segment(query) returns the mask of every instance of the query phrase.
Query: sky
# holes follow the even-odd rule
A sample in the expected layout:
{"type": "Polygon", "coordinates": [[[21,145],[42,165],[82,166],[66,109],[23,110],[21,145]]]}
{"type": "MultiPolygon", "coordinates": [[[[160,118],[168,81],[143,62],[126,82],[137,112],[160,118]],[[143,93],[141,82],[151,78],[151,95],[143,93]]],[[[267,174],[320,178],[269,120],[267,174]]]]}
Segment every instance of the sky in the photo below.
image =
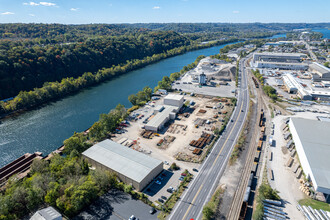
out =
{"type": "Polygon", "coordinates": [[[9,0],[0,0],[0,23],[52,23],[75,24],[104,23],[153,23],[186,22],[190,23],[197,22],[223,22],[240,23],[261,22],[265,23],[274,22],[292,23],[303,22],[309,23],[326,22],[330,22],[330,0],[275,0],[271,1],[267,0],[43,0],[39,1],[9,0]]]}

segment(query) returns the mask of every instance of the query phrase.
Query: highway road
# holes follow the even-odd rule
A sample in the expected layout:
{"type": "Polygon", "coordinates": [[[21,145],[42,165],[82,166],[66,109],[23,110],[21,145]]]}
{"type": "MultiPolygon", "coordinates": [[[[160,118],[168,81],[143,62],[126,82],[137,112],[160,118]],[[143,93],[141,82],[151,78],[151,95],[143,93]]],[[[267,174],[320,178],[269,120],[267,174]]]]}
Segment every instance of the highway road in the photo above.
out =
{"type": "Polygon", "coordinates": [[[240,62],[240,69],[241,71],[238,85],[237,105],[233,113],[225,131],[215,144],[212,150],[202,165],[197,176],[194,179],[189,185],[185,192],[174,208],[169,218],[171,220],[201,219],[203,206],[209,201],[216,188],[221,177],[222,176],[229,158],[243,126],[246,118],[249,106],[249,94],[245,69],[244,65],[247,58],[243,58],[240,62]]]}

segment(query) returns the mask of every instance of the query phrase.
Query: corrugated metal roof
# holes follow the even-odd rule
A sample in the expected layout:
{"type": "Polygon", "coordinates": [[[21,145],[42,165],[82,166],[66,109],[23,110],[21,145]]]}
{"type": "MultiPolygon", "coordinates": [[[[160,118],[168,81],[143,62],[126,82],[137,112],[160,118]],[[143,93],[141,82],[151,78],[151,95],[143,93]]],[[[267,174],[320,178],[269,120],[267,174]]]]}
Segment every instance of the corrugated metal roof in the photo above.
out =
{"type": "Polygon", "coordinates": [[[170,113],[171,113],[175,110],[178,110],[178,107],[174,106],[167,105],[163,105],[164,109],[162,112],[158,112],[147,124],[148,126],[157,127],[157,128],[166,120],[168,120],[170,113]]]}
{"type": "Polygon", "coordinates": [[[323,75],[324,74],[328,74],[330,73],[330,69],[316,62],[313,62],[310,66],[310,68],[314,70],[319,72],[319,73],[323,75]]]}
{"type": "Polygon", "coordinates": [[[101,164],[137,182],[141,182],[148,174],[160,164],[163,162],[153,158],[129,148],[107,139],[94,145],[82,153],[83,155],[96,161],[101,164]]]}
{"type": "Polygon", "coordinates": [[[301,118],[291,118],[292,122],[301,142],[306,156],[318,186],[330,189],[330,152],[330,138],[329,134],[330,128],[330,122],[323,122],[314,120],[310,120],[301,118]]]}

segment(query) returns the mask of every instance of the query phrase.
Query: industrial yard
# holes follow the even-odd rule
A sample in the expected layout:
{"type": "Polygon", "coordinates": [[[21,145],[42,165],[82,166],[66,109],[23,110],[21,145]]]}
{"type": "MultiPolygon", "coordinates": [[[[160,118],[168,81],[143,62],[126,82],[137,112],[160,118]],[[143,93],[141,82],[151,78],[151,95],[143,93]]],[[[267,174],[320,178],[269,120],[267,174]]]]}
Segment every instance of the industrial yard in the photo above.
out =
{"type": "Polygon", "coordinates": [[[233,109],[232,103],[231,99],[223,98],[217,98],[207,97],[199,95],[195,96],[186,95],[184,98],[186,104],[178,114],[174,120],[169,120],[161,130],[157,131],[151,131],[143,128],[149,123],[142,123],[146,120],[149,121],[156,117],[153,112],[161,103],[164,98],[150,103],[143,108],[132,113],[131,115],[136,115],[128,127],[125,127],[125,132],[121,134],[117,134],[113,140],[119,143],[150,155],[155,158],[172,162],[176,159],[183,168],[192,168],[196,165],[179,162],[192,162],[196,163],[200,162],[215,137],[214,132],[216,128],[219,129],[224,122],[226,117],[229,117],[233,109]]]}
{"type": "Polygon", "coordinates": [[[199,94],[204,95],[216,96],[229,97],[235,97],[235,90],[236,90],[234,77],[236,72],[236,67],[235,63],[228,63],[222,60],[214,59],[207,57],[200,61],[197,67],[189,71],[183,76],[178,80],[173,83],[173,89],[180,91],[199,94]]]}

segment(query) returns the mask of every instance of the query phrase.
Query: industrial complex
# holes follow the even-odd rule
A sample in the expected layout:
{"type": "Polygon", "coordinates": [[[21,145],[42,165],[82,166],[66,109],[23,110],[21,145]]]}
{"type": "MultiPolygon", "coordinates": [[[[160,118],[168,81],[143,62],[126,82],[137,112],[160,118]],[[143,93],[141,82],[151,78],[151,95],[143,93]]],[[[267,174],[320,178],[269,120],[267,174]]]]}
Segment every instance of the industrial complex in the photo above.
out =
{"type": "Polygon", "coordinates": [[[327,199],[330,194],[330,162],[329,158],[330,152],[330,138],[329,134],[330,128],[330,122],[325,122],[300,118],[291,118],[289,123],[290,129],[297,153],[298,153],[299,159],[304,172],[306,174],[306,178],[312,181],[315,191],[320,192],[326,194],[327,199]]]}
{"type": "Polygon", "coordinates": [[[176,113],[179,111],[183,104],[184,98],[184,96],[175,94],[170,94],[165,97],[164,98],[163,105],[159,105],[155,107],[153,118],[143,127],[147,130],[157,132],[163,128],[166,122],[167,123],[170,119],[174,120],[176,116],[176,113]]]}
{"type": "Polygon", "coordinates": [[[83,157],[87,159],[92,166],[102,169],[108,170],[115,173],[119,179],[127,184],[131,184],[134,188],[140,191],[145,187],[157,176],[158,176],[163,169],[163,162],[154,158],[148,156],[144,154],[123,146],[117,143],[107,139],[94,145],[82,153],[83,157]]]}
{"type": "Polygon", "coordinates": [[[303,59],[306,58],[306,55],[301,53],[255,53],[253,56],[253,67],[258,68],[267,68],[293,70],[307,70],[308,68],[308,64],[302,62],[303,59]]]}

